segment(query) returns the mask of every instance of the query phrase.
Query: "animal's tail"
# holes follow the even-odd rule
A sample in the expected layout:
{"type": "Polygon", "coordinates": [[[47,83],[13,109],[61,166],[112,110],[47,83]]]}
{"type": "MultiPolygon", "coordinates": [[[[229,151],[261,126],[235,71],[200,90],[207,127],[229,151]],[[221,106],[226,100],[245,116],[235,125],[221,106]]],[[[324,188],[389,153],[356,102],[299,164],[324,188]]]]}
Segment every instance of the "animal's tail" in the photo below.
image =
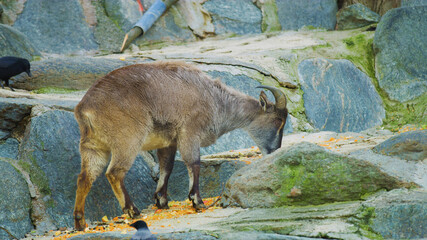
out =
{"type": "Polygon", "coordinates": [[[74,112],[75,117],[79,125],[81,137],[81,142],[85,142],[85,141],[88,137],[88,136],[92,134],[94,129],[91,121],[90,114],[84,111],[84,109],[79,105],[77,105],[74,112]]]}

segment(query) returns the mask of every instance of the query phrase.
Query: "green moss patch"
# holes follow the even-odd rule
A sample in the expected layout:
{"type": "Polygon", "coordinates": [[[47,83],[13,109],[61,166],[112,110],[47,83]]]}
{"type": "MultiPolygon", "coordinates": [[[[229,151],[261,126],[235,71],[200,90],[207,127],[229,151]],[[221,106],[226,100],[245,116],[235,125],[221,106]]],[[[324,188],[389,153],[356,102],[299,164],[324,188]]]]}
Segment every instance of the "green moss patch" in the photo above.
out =
{"type": "Polygon", "coordinates": [[[295,206],[316,205],[334,202],[361,200],[370,194],[383,189],[389,190],[395,188],[400,187],[400,183],[396,179],[386,175],[370,164],[346,157],[326,152],[322,149],[311,149],[308,145],[302,144],[303,149],[294,151],[286,152],[275,161],[275,167],[279,170],[277,177],[281,183],[279,188],[275,193],[278,197],[276,206],[294,205],[295,206]]]}
{"type": "Polygon", "coordinates": [[[424,128],[426,127],[427,115],[425,114],[427,106],[427,94],[410,101],[402,103],[390,99],[385,91],[381,89],[375,75],[375,59],[373,47],[373,34],[366,33],[362,33],[343,40],[343,42],[351,54],[344,54],[343,57],[351,61],[363,71],[371,78],[373,83],[382,99],[386,110],[386,117],[383,121],[383,127],[393,131],[397,131],[405,125],[412,124],[417,127],[424,128]]]}
{"type": "Polygon", "coordinates": [[[41,168],[37,165],[36,161],[32,155],[29,156],[30,160],[31,158],[31,163],[26,161],[20,160],[18,163],[21,168],[25,170],[29,174],[31,182],[37,186],[40,192],[44,195],[51,195],[51,190],[49,186],[48,180],[45,174],[41,168]]]}
{"type": "Polygon", "coordinates": [[[55,87],[44,87],[33,91],[33,93],[40,94],[66,94],[75,92],[80,90],[71,89],[67,89],[55,87]]]}

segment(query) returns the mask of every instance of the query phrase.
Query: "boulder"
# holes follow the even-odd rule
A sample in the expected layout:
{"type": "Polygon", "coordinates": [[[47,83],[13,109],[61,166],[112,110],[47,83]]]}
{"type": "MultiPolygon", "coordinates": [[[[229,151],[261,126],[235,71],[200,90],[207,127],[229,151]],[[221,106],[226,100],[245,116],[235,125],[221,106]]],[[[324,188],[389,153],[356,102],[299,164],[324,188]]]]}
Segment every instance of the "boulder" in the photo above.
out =
{"type": "Polygon", "coordinates": [[[410,7],[398,8],[388,11],[382,18],[376,29],[374,40],[375,62],[376,76],[379,82],[379,86],[385,90],[390,98],[402,102],[409,101],[421,96],[427,92],[427,69],[425,66],[425,59],[427,59],[427,52],[421,49],[427,49],[427,41],[425,41],[425,32],[427,32],[427,25],[423,23],[427,22],[427,6],[418,6],[416,7],[410,7]]]}
{"type": "Polygon", "coordinates": [[[338,10],[337,5],[337,1],[333,0],[323,0],[321,1],[315,0],[297,1],[291,0],[281,0],[276,2],[279,20],[283,30],[297,30],[305,26],[320,28],[331,30],[335,29],[336,21],[336,14],[338,10]]]}
{"type": "Polygon", "coordinates": [[[99,48],[95,40],[93,34],[90,30],[88,25],[85,20],[82,7],[78,0],[60,1],[40,0],[42,1],[31,0],[27,0],[23,11],[18,17],[13,26],[20,31],[25,32],[27,36],[36,47],[42,52],[63,54],[81,51],[95,50],[99,48]]]}
{"type": "Polygon", "coordinates": [[[425,0],[402,0],[401,5],[401,7],[406,7],[419,6],[423,6],[427,5],[427,1],[425,0]]]}
{"type": "Polygon", "coordinates": [[[369,25],[373,23],[378,23],[382,17],[380,15],[374,12],[364,5],[359,3],[357,4],[351,5],[347,7],[340,9],[337,14],[337,26],[339,30],[344,30],[358,28],[363,27],[369,25]]]}
{"type": "Polygon", "coordinates": [[[35,56],[39,56],[40,54],[33,45],[31,41],[23,34],[14,28],[0,23],[0,39],[3,39],[0,42],[0,57],[5,56],[14,56],[24,58],[31,60],[35,56]]]}
{"type": "Polygon", "coordinates": [[[374,152],[390,156],[395,156],[401,159],[409,161],[422,161],[427,159],[427,130],[420,130],[416,131],[413,131],[402,133],[389,139],[378,145],[374,148],[374,152]]]}
{"type": "Polygon", "coordinates": [[[261,25],[262,17],[261,10],[254,5],[251,0],[236,0],[232,1],[222,0],[208,0],[202,5],[210,14],[213,20],[214,25],[216,34],[233,33],[240,35],[246,34],[250,34],[261,33],[261,25]]]}
{"type": "Polygon", "coordinates": [[[0,157],[0,201],[0,239],[8,240],[9,239],[20,239],[25,237],[25,234],[32,230],[33,228],[30,217],[31,203],[30,193],[26,182],[20,172],[9,163],[7,159],[0,157]]]}
{"type": "MultiPolygon", "coordinates": [[[[80,137],[78,125],[74,118],[73,113],[59,110],[53,110],[32,118],[27,128],[25,137],[21,145],[19,156],[28,171],[32,181],[43,195],[42,198],[48,213],[57,227],[73,227],[73,211],[77,181],[77,177],[80,171],[79,141],[80,137]]],[[[105,176],[101,175],[94,184],[87,198],[86,205],[86,220],[99,220],[106,215],[110,217],[121,215],[122,211],[105,176]]],[[[155,189],[155,183],[151,177],[149,168],[142,159],[138,158],[127,175],[125,182],[131,197],[138,208],[144,208],[153,203],[152,197],[155,189]]]]}
{"type": "Polygon", "coordinates": [[[281,149],[246,167],[240,169],[232,175],[226,185],[226,190],[222,201],[224,205],[236,204],[244,208],[257,207],[274,207],[290,205],[294,206],[315,205],[334,202],[359,200],[368,195],[383,189],[389,190],[404,186],[408,187],[416,184],[401,181],[382,172],[376,167],[369,163],[330,152],[321,147],[310,143],[304,142],[285,149],[281,149]]]}
{"type": "Polygon", "coordinates": [[[364,150],[356,151],[351,153],[350,156],[359,160],[368,162],[378,167],[381,171],[402,181],[409,182],[413,182],[419,186],[427,189],[427,165],[421,161],[410,161],[404,160],[396,156],[388,156],[381,154],[377,154],[372,150],[368,150],[364,150]]]}
{"type": "Polygon", "coordinates": [[[19,144],[19,143],[16,139],[12,138],[9,138],[5,140],[7,141],[1,142],[0,143],[0,157],[13,159],[17,159],[19,144]]]}
{"type": "Polygon", "coordinates": [[[87,90],[97,79],[118,68],[134,63],[132,62],[103,58],[85,57],[59,57],[33,62],[32,63],[31,69],[33,77],[30,78],[25,75],[20,75],[15,77],[12,86],[18,88],[29,90],[34,90],[48,87],[52,87],[64,89],[83,90],[87,90]]]}
{"type": "Polygon", "coordinates": [[[382,119],[385,118],[385,112],[382,101],[370,79],[366,74],[361,71],[351,62],[347,60],[333,60],[318,58],[305,60],[300,63],[298,67],[298,72],[301,84],[301,87],[304,92],[303,96],[305,110],[308,120],[312,123],[314,127],[320,130],[342,132],[348,131],[359,132],[382,124],[382,119]]]}
{"type": "Polygon", "coordinates": [[[427,226],[427,190],[418,190],[396,189],[370,199],[362,204],[365,213],[371,212],[370,219],[365,222],[373,231],[380,234],[385,239],[423,239],[427,238],[427,230],[425,226],[427,226]]]}

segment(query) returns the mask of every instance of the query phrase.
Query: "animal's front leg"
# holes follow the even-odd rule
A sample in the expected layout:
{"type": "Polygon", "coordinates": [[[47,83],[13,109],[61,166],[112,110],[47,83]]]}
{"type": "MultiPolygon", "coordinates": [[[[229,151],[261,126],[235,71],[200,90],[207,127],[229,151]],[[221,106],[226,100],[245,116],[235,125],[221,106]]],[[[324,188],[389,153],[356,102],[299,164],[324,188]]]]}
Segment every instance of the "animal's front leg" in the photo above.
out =
{"type": "Polygon", "coordinates": [[[199,189],[199,185],[200,163],[200,145],[193,143],[188,143],[181,145],[179,149],[186,164],[189,176],[189,196],[188,194],[189,200],[193,202],[193,207],[197,210],[201,209],[206,208],[202,200],[199,189]]]}
{"type": "Polygon", "coordinates": [[[197,210],[206,208],[201,197],[199,189],[199,184],[200,164],[200,157],[198,160],[194,162],[189,165],[187,165],[187,168],[189,176],[189,194],[188,196],[190,200],[193,204],[193,207],[197,210]]]}

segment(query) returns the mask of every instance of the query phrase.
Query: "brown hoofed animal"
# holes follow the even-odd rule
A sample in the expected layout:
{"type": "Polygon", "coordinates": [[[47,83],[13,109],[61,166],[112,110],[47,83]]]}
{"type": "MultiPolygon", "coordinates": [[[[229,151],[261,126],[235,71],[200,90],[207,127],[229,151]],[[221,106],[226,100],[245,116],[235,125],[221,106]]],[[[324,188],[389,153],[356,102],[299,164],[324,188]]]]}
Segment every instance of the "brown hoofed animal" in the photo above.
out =
{"type": "Polygon", "coordinates": [[[189,198],[197,210],[205,207],[199,192],[200,148],[213,144],[221,135],[238,128],[242,128],[248,132],[260,149],[263,154],[269,154],[280,147],[287,114],[286,97],[280,90],[272,87],[260,86],[271,91],[275,98],[276,104],[269,102],[265,93],[261,91],[259,100],[234,90],[217,80],[213,80],[201,71],[185,63],[179,62],[156,62],[127,66],[113,71],[96,82],[89,90],[75,109],[75,116],[79,124],[81,135],[80,147],[81,159],[81,172],[78,177],[74,216],[76,229],[81,230],[85,228],[84,210],[85,200],[95,179],[102,173],[108,163],[106,175],[124,212],[132,218],[141,214],[131,200],[124,185],[124,179],[139,151],[156,149],[160,166],[160,176],[154,198],[157,206],[162,209],[168,208],[167,191],[168,180],[172,170],[176,151],[179,150],[187,167],[189,176],[189,198]]]}

